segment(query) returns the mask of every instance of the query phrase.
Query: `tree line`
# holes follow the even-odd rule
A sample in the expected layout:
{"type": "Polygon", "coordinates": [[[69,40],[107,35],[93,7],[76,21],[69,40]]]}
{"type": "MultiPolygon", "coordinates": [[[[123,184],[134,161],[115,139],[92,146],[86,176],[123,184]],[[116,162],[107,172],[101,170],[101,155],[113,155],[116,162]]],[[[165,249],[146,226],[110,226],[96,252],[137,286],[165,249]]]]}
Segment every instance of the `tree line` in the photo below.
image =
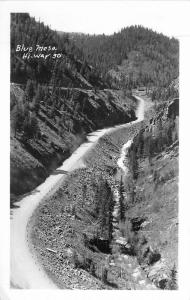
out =
{"type": "Polygon", "coordinates": [[[82,50],[87,61],[97,68],[98,71],[109,81],[118,80],[109,74],[109,70],[117,68],[116,66],[121,65],[124,60],[133,65],[131,69],[127,66],[128,70],[127,75],[122,77],[123,85],[130,87],[134,87],[138,85],[161,87],[166,87],[170,84],[172,80],[178,76],[179,45],[178,40],[164,36],[142,26],[129,26],[131,27],[124,28],[120,31],[109,36],[103,34],[99,35],[93,35],[77,34],[72,37],[78,47],[82,50]]]}
{"type": "MultiPolygon", "coordinates": [[[[93,85],[104,86],[104,85],[94,67],[88,65],[87,61],[85,59],[82,51],[69,39],[68,34],[60,35],[55,31],[51,29],[42,22],[36,20],[27,13],[12,13],[11,16],[11,82],[26,84],[28,79],[34,80],[41,84],[51,84],[53,81],[56,86],[75,87],[86,87],[85,81],[81,80],[80,75],[93,85]],[[52,53],[61,53],[61,58],[52,59],[50,58],[45,59],[41,58],[37,59],[33,58],[22,60],[23,52],[17,52],[16,50],[18,45],[25,45],[26,48],[29,47],[36,50],[36,45],[40,45],[44,47],[55,47],[57,50],[52,53]]],[[[47,54],[48,53],[43,51],[39,53],[47,54]]]]}

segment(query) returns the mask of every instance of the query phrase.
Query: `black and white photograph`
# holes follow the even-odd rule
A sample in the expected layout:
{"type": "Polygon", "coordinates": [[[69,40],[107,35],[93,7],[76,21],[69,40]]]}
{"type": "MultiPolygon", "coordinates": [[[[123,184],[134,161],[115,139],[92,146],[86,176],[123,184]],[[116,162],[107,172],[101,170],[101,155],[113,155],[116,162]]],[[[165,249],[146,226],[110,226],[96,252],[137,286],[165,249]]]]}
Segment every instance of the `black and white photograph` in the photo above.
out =
{"type": "Polygon", "coordinates": [[[169,1],[61,1],[53,3],[53,1],[33,1],[28,3],[13,1],[14,5],[9,5],[7,22],[9,26],[8,48],[10,60],[9,79],[7,83],[9,87],[9,133],[7,133],[10,145],[9,162],[10,188],[9,211],[9,252],[8,262],[9,270],[8,282],[10,293],[20,290],[66,290],[123,290],[125,297],[133,290],[150,291],[153,299],[155,291],[180,291],[179,246],[179,229],[182,219],[179,215],[179,184],[179,105],[181,98],[180,91],[180,44],[189,34],[188,28],[184,30],[188,9],[177,21],[177,13],[189,2],[169,1]]]}

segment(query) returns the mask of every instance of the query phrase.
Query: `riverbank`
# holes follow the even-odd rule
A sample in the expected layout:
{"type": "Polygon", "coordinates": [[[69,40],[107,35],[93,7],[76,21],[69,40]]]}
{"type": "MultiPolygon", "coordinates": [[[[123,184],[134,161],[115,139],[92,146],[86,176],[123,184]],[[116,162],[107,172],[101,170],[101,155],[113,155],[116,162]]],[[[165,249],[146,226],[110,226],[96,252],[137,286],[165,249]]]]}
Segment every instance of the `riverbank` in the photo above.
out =
{"type": "MultiPolygon", "coordinates": [[[[119,278],[120,268],[114,267],[109,274],[109,281],[102,282],[102,270],[99,270],[99,266],[106,261],[109,255],[110,247],[107,240],[108,228],[103,233],[102,239],[97,242],[94,239],[97,230],[100,230],[99,225],[95,225],[101,217],[93,215],[95,209],[101,210],[103,208],[97,208],[97,198],[102,193],[111,200],[104,204],[109,206],[108,203],[112,204],[112,197],[109,186],[112,180],[112,176],[117,168],[117,161],[119,158],[122,145],[134,136],[142,125],[140,121],[133,124],[129,124],[112,131],[100,138],[94,147],[83,156],[83,162],[87,168],[76,170],[69,174],[57,192],[51,197],[43,201],[33,215],[33,220],[31,236],[31,240],[34,247],[33,249],[36,253],[40,262],[51,277],[61,288],[97,289],[108,288],[130,289],[130,285],[126,286],[126,279],[119,278]],[[77,264],[81,265],[80,271],[82,275],[79,277],[76,267],[77,264]],[[95,269],[93,276],[88,273],[90,268],[95,269]],[[102,191],[96,189],[102,180],[102,191]],[[88,247],[84,246],[86,240],[88,247]],[[51,249],[52,251],[46,250],[51,249]]],[[[103,216],[104,220],[107,224],[108,218],[103,216]]],[[[108,212],[110,207],[107,207],[108,212]]]]}
{"type": "MultiPolygon", "coordinates": [[[[88,268],[86,261],[91,259],[96,265],[101,265],[106,259],[109,254],[109,249],[106,249],[108,228],[102,232],[102,246],[99,239],[98,246],[94,240],[97,231],[101,230],[98,223],[102,217],[93,215],[95,210],[98,210],[96,199],[98,197],[97,201],[100,201],[99,197],[104,197],[105,200],[111,197],[109,186],[111,185],[112,175],[117,167],[117,160],[120,155],[120,147],[125,141],[127,129],[119,129],[120,133],[116,132],[101,138],[96,145],[86,156],[84,160],[87,167],[71,172],[56,193],[41,203],[33,215],[33,219],[31,237],[35,252],[40,262],[51,277],[61,288],[97,289],[108,288],[127,288],[125,280],[119,278],[120,268],[114,267],[110,274],[109,284],[107,285],[101,282],[101,271],[97,270],[96,274],[97,280],[83,268],[88,268]],[[76,261],[82,267],[79,273],[75,266],[76,261]],[[84,239],[86,239],[87,244],[91,244],[90,248],[84,246],[84,239]],[[75,251],[77,251],[77,260],[75,257],[75,251]],[[102,181],[102,187],[98,186],[102,181]],[[117,286],[113,285],[117,281],[117,286]],[[52,252],[46,249],[52,249],[52,252]]],[[[104,203],[105,207],[100,207],[99,210],[103,213],[102,209],[109,211],[109,205],[104,203]]],[[[136,124],[135,128],[129,133],[129,137],[135,134],[138,126],[136,124]]],[[[107,223],[107,216],[102,215],[104,222],[107,223]]]]}
{"type": "MultiPolygon", "coordinates": [[[[34,280],[31,278],[27,278],[27,262],[21,271],[17,266],[19,263],[22,251],[22,246],[26,241],[26,235],[30,235],[32,243],[38,251],[32,252],[36,258],[36,253],[39,261],[35,261],[36,266],[41,266],[41,261],[45,269],[45,273],[51,274],[52,278],[56,277],[56,286],[60,286],[59,280],[60,274],[53,275],[52,272],[56,273],[55,262],[50,262],[51,259],[56,259],[60,269],[63,265],[63,261],[62,256],[66,257],[72,254],[67,255],[71,248],[66,244],[66,248],[63,247],[64,242],[60,238],[61,228],[67,228],[71,218],[70,209],[73,210],[70,200],[72,201],[76,199],[75,188],[75,180],[76,178],[77,196],[84,192],[84,183],[87,182],[92,185],[98,179],[100,175],[104,177],[104,181],[109,181],[110,176],[116,165],[120,150],[125,140],[135,134],[141,125],[138,123],[131,126],[130,124],[118,126],[112,130],[111,134],[104,134],[112,129],[106,129],[98,131],[94,134],[90,134],[88,138],[89,142],[79,147],[72,157],[65,161],[62,167],[58,169],[40,186],[30,195],[21,202],[18,210],[14,211],[12,225],[12,249],[13,253],[12,270],[12,275],[14,286],[19,286],[23,287],[23,277],[24,277],[24,282],[28,280],[33,283],[28,285],[24,285],[27,288],[38,287],[40,288],[44,285],[38,280],[34,280]],[[52,244],[52,237],[58,233],[59,246],[55,242],[55,237],[52,244]],[[26,228],[28,218],[32,221],[32,226],[28,226],[29,229],[28,234],[26,228]],[[54,246],[58,247],[61,246],[61,251],[51,251],[54,246]],[[19,229],[21,221],[24,225],[20,235],[19,229]],[[29,214],[21,214],[24,206],[29,214]],[[65,208],[57,212],[59,205],[65,208]],[[86,169],[72,170],[86,166],[86,169]],[[94,178],[90,178],[89,173],[94,174],[94,178]],[[74,171],[66,177],[68,171],[74,171]],[[60,204],[60,197],[65,200],[60,204]],[[37,210],[35,210],[39,203],[43,199],[37,210]],[[64,220],[65,224],[59,225],[64,220]],[[64,195],[60,195],[64,189],[64,195]],[[96,144],[96,148],[91,146],[96,144]],[[42,221],[43,225],[38,223],[42,221]],[[65,211],[65,219],[63,217],[65,211]],[[104,150],[101,153],[100,149],[104,150]],[[25,222],[22,221],[25,217],[25,222]]],[[[95,282],[89,288],[97,286],[97,288],[105,288],[101,281],[95,282]]],[[[25,246],[26,260],[32,261],[31,253],[25,246]]],[[[62,288],[66,288],[64,281],[60,280],[62,288]]],[[[85,195],[81,195],[81,198],[87,199],[85,195]]],[[[40,272],[44,273],[44,269],[40,268],[40,272]]],[[[68,235],[64,232],[64,239],[68,235]]],[[[69,264],[67,258],[65,261],[67,265],[69,264]]],[[[78,273],[75,280],[78,280],[78,273]]],[[[68,276],[72,275],[68,271],[68,276]]]]}
{"type": "MultiPolygon", "coordinates": [[[[66,289],[160,289],[176,289],[177,247],[177,187],[178,173],[177,164],[178,143],[168,146],[150,161],[142,157],[138,163],[138,178],[133,178],[133,170],[131,166],[133,153],[133,137],[137,142],[139,129],[145,130],[145,120],[121,127],[102,136],[93,148],[84,155],[82,161],[86,167],[70,173],[64,183],[54,195],[40,204],[33,218],[33,223],[31,235],[31,243],[34,247],[33,250],[53,281],[61,288],[66,289]],[[122,200],[125,205],[126,217],[124,224],[115,218],[121,213],[122,200]],[[122,169],[130,168],[129,176],[124,176],[122,169]],[[129,145],[130,151],[129,158],[125,152],[129,145]],[[125,177],[121,181],[121,174],[125,177]]],[[[159,114],[146,128],[147,133],[152,127],[155,131],[159,123],[159,119],[163,114],[159,114]]],[[[170,110],[165,110],[162,120],[164,129],[168,123],[166,114],[170,115],[170,110]]],[[[135,145],[138,149],[139,144],[135,141],[135,145]]],[[[161,151],[157,147],[155,151],[161,151]]],[[[164,141],[160,138],[160,143],[164,141]]]]}

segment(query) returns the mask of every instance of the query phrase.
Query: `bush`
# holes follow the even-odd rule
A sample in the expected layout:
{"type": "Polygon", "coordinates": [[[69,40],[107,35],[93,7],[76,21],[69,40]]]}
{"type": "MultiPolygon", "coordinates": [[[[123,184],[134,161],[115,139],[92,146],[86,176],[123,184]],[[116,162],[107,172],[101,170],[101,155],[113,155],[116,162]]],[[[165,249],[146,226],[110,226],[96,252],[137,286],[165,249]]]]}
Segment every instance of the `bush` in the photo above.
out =
{"type": "Polygon", "coordinates": [[[27,116],[24,121],[23,128],[24,132],[24,136],[27,138],[32,138],[37,137],[40,132],[40,128],[39,127],[37,118],[34,116],[27,116]]]}

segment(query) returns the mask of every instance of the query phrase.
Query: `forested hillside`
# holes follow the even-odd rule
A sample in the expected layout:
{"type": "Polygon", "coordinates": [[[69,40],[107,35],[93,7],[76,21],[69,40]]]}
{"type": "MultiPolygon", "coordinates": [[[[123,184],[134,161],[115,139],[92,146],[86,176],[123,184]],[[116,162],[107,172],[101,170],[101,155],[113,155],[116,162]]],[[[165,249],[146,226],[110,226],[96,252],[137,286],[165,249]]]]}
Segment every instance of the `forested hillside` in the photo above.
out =
{"type": "Polygon", "coordinates": [[[11,193],[18,196],[33,189],[42,181],[85,140],[86,134],[100,128],[130,121],[135,119],[135,104],[134,99],[119,91],[103,90],[107,85],[100,77],[93,67],[78,59],[81,53],[67,37],[60,37],[48,27],[26,14],[11,14],[11,99],[10,103],[11,115],[11,193]]]}
{"type": "Polygon", "coordinates": [[[158,88],[164,88],[168,87],[172,80],[178,77],[179,42],[173,38],[169,38],[163,35],[141,26],[132,26],[123,29],[119,32],[109,36],[104,35],[96,35],[72,34],[70,37],[75,43],[84,53],[86,60],[98,69],[109,82],[116,85],[126,86],[129,88],[140,86],[142,85],[147,87],[158,88]]]}
{"type": "Polygon", "coordinates": [[[86,62],[82,61],[83,55],[81,51],[75,46],[73,42],[68,40],[68,34],[61,37],[55,32],[41,22],[37,22],[26,13],[15,14],[11,13],[11,82],[26,83],[28,79],[35,80],[39,83],[52,84],[50,85],[69,87],[83,87],[88,88],[93,86],[91,84],[101,88],[106,86],[97,75],[96,70],[91,66],[86,64],[86,62]],[[23,59],[23,54],[30,53],[30,49],[32,49],[33,58],[28,59],[28,58],[23,59]],[[46,55],[50,53],[55,54],[44,59],[42,55],[46,55]],[[37,59],[33,56],[41,54],[41,58],[37,59]],[[21,47],[16,48],[19,44],[21,47]]]}
{"type": "Polygon", "coordinates": [[[124,183],[127,194],[127,202],[124,201],[123,206],[127,208],[124,221],[122,221],[123,234],[131,245],[139,263],[146,273],[149,278],[161,289],[177,289],[178,265],[178,169],[179,135],[178,131],[179,121],[179,99],[174,99],[170,101],[152,118],[147,126],[142,127],[134,138],[133,143],[128,152],[128,166],[130,171],[124,180],[124,183]]]}

